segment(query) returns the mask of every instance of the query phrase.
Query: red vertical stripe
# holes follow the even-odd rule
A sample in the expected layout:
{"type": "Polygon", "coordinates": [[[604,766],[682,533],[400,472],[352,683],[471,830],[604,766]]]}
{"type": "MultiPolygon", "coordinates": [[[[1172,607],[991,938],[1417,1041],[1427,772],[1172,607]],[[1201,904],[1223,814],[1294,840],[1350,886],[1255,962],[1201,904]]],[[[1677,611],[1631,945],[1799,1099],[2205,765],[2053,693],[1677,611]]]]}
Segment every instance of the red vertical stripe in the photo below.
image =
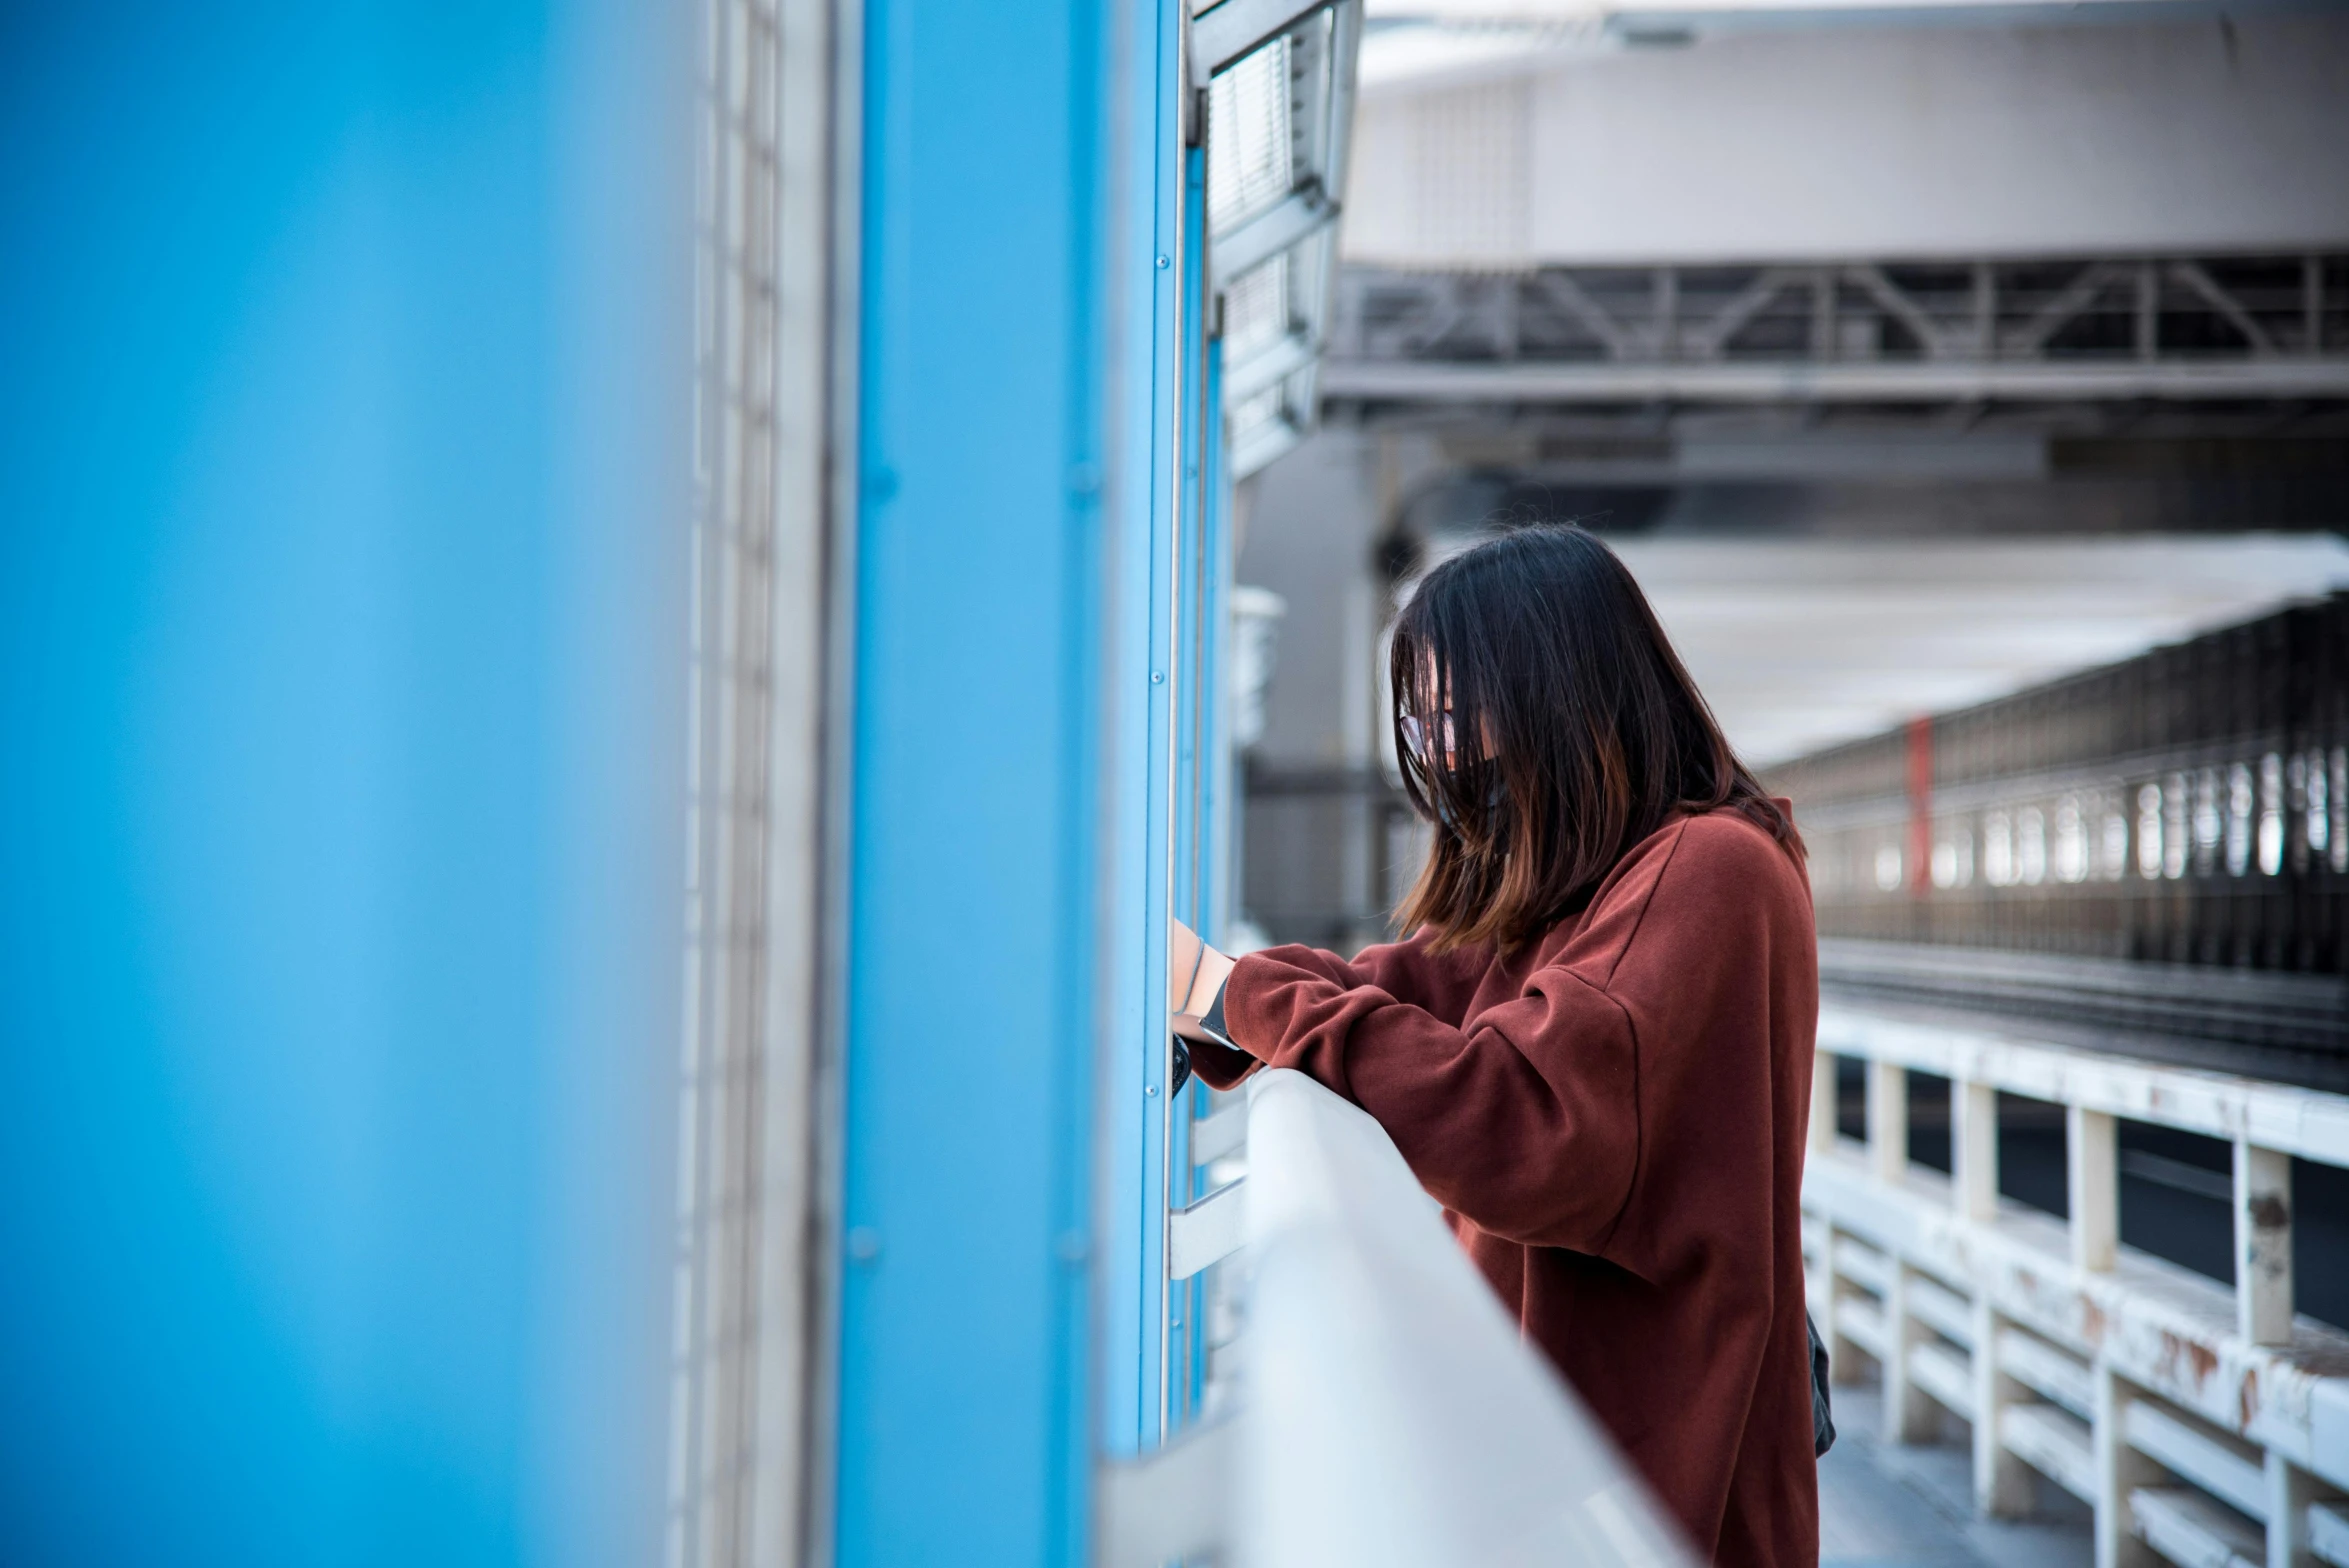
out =
{"type": "Polygon", "coordinates": [[[1929,717],[1913,718],[1906,727],[1907,790],[1909,817],[1906,881],[1913,897],[1923,898],[1930,892],[1930,858],[1932,846],[1933,720],[1929,717]]]}

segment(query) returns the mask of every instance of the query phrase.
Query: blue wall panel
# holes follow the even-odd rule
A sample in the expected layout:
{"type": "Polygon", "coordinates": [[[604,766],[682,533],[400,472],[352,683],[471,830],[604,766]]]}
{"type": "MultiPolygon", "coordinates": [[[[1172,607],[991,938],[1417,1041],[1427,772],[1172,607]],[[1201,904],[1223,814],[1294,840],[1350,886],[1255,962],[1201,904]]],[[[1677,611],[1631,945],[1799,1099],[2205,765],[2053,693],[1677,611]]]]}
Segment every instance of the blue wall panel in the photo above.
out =
{"type": "Polygon", "coordinates": [[[1107,16],[1070,0],[969,7],[879,0],[866,10],[860,468],[845,1149],[845,1262],[839,1355],[837,1554],[844,1565],[1077,1562],[1083,1554],[1090,1451],[1093,1122],[1103,898],[1100,832],[1106,615],[1103,263],[1107,16]]]}
{"type": "Polygon", "coordinates": [[[1169,1126],[1166,946],[1172,864],[1171,814],[1179,410],[1184,393],[1179,345],[1181,185],[1179,15],[1171,0],[1119,0],[1115,63],[1125,121],[1118,127],[1117,205],[1106,233],[1116,330],[1111,385],[1118,509],[1114,524],[1110,761],[1114,790],[1106,805],[1113,859],[1111,903],[1104,914],[1111,964],[1103,1095],[1103,1321],[1100,1332],[1102,1432],[1111,1453],[1154,1447],[1163,1429],[1167,1303],[1164,1252],[1169,1126]]]}
{"type": "Polygon", "coordinates": [[[0,1258],[0,1554],[12,1563],[643,1562],[657,1552],[674,1060],[681,591],[687,219],[667,206],[690,147],[680,74],[691,33],[656,7],[483,5],[14,8],[0,24],[0,278],[0,976],[0,1258]]]}

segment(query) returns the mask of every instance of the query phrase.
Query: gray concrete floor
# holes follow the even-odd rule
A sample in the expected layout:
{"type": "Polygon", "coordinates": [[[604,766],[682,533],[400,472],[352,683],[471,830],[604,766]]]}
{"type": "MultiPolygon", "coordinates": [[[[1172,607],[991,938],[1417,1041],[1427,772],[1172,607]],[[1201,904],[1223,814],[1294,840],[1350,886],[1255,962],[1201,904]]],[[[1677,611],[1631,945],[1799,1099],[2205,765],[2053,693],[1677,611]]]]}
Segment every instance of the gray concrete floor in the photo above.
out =
{"type": "Polygon", "coordinates": [[[2045,1482],[2033,1517],[2015,1521],[1993,1521],[1977,1516],[1972,1505],[1969,1455],[1962,1426],[1953,1422],[1944,1442],[1896,1446],[1882,1441],[1881,1403],[1873,1386],[1839,1386],[1833,1391],[1838,1443],[1820,1462],[1821,1568],[2084,1568],[2093,1561],[2092,1522],[2087,1508],[2045,1482]]]}

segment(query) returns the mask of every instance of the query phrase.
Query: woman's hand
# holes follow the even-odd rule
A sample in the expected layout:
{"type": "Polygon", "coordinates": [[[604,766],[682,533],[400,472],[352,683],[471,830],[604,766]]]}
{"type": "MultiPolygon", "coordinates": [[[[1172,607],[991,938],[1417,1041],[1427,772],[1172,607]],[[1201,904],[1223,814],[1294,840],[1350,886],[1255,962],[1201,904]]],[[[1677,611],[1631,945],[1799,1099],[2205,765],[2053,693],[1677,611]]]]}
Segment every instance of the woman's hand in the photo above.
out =
{"type": "Polygon", "coordinates": [[[1181,921],[1169,917],[1169,1012],[1177,1017],[1194,1019],[1204,1015],[1234,968],[1235,961],[1204,942],[1181,921]]]}

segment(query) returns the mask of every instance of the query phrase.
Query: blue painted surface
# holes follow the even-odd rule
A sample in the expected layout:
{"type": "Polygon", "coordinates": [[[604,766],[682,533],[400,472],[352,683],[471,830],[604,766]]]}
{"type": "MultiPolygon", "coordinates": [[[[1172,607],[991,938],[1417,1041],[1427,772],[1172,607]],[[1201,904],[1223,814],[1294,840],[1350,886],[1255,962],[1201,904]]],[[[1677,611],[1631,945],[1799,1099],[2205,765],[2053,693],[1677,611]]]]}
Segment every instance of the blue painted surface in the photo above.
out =
{"type": "Polygon", "coordinates": [[[1181,273],[1178,354],[1180,396],[1177,407],[1179,447],[1178,525],[1174,588],[1176,685],[1171,836],[1174,843],[1172,901],[1177,916],[1203,933],[1207,926],[1207,881],[1201,855],[1206,836],[1200,780],[1207,717],[1214,695],[1203,679],[1213,637],[1205,616],[1208,572],[1203,477],[1204,434],[1208,411],[1204,371],[1206,290],[1204,210],[1205,148],[1184,149],[1180,190],[1181,273]]]}
{"type": "Polygon", "coordinates": [[[14,8],[0,23],[0,278],[0,951],[0,1555],[13,1564],[640,1563],[658,1554],[675,1019],[685,418],[684,217],[667,211],[690,108],[674,85],[690,39],[650,5],[469,5],[14,8]]]}
{"type": "MultiPolygon", "coordinates": [[[[1205,248],[1205,149],[1195,146],[1184,151],[1181,191],[1180,454],[1178,565],[1175,586],[1178,707],[1174,740],[1173,906],[1178,916],[1210,940],[1214,934],[1210,848],[1215,836],[1205,773],[1221,693],[1214,680],[1222,629],[1217,618],[1205,463],[1209,428],[1222,417],[1206,375],[1208,299],[1205,248]]],[[[1204,1387],[1203,1275],[1171,1286],[1167,1308],[1169,1350],[1165,1372],[1170,1432],[1189,1423],[1204,1387]]],[[[1204,1088],[1194,1087],[1183,1096],[1169,1125],[1168,1162],[1174,1203],[1189,1204],[1202,1188],[1192,1161],[1190,1127],[1204,1102],[1204,1088]]]]}
{"type": "Polygon", "coordinates": [[[1101,1216],[1100,1431],[1110,1453],[1130,1453],[1156,1444],[1162,1427],[1165,1318],[1164,1240],[1168,1122],[1165,952],[1170,870],[1169,805],[1172,696],[1172,601],[1177,411],[1182,393],[1177,352],[1181,157],[1177,66],[1178,13],[1168,0],[1121,0],[1113,43],[1121,85],[1119,199],[1105,234],[1115,329],[1110,412],[1117,497],[1111,542],[1107,835],[1110,887],[1103,928],[1109,959],[1102,1093],[1101,1216]]]}
{"type": "Polygon", "coordinates": [[[1175,698],[1183,673],[1175,667],[1179,430],[1186,395],[1181,354],[1183,156],[1180,119],[1179,12],[1161,0],[1126,0],[1133,124],[1127,133],[1122,245],[1112,262],[1138,285],[1125,302],[1124,351],[1116,367],[1123,399],[1126,518],[1119,567],[1119,608],[1126,628],[1117,663],[1123,690],[1146,693],[1146,703],[1123,703],[1114,766],[1126,783],[1117,808],[1120,900],[1113,912],[1118,972],[1109,1060],[1107,1201],[1110,1207],[1107,1315],[1102,1334],[1105,1443],[1119,1453],[1154,1447],[1164,1433],[1168,1301],[1164,1244],[1170,1161],[1166,951],[1174,872],[1172,748],[1175,698]]]}
{"type": "Polygon", "coordinates": [[[1204,620],[1210,631],[1203,650],[1200,680],[1209,697],[1205,727],[1201,850],[1205,885],[1201,900],[1204,929],[1219,943],[1229,941],[1239,869],[1235,860],[1236,830],[1243,807],[1232,729],[1232,609],[1237,553],[1231,514],[1232,488],[1225,435],[1222,343],[1220,339],[1207,342],[1203,359],[1204,400],[1208,413],[1202,427],[1202,504],[1205,560],[1204,620]]]}
{"type": "Polygon", "coordinates": [[[1096,1046],[1102,1023],[1104,680],[1111,611],[1105,229],[1112,31],[1099,8],[1060,0],[969,7],[877,0],[866,13],[860,473],[844,1179],[849,1248],[841,1306],[837,1556],[843,1565],[1076,1563],[1084,1558],[1092,1442],[1096,1046]]]}

